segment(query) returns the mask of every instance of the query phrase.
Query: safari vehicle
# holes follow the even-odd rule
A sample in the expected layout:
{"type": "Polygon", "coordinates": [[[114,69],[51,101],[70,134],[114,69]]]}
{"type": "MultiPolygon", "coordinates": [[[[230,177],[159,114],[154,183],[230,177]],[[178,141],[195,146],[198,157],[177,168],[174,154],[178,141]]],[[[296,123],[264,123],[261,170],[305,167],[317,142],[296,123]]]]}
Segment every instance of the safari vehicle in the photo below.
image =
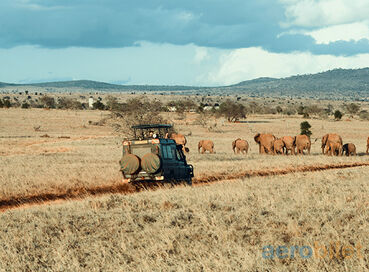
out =
{"type": "Polygon", "coordinates": [[[193,166],[188,164],[182,150],[182,145],[177,145],[174,140],[165,138],[172,126],[165,124],[156,124],[152,125],[144,125],[132,126],[134,133],[134,139],[123,141],[123,155],[120,161],[121,170],[124,181],[128,182],[151,181],[173,181],[177,182],[184,181],[192,185],[193,170],[193,166]]]}

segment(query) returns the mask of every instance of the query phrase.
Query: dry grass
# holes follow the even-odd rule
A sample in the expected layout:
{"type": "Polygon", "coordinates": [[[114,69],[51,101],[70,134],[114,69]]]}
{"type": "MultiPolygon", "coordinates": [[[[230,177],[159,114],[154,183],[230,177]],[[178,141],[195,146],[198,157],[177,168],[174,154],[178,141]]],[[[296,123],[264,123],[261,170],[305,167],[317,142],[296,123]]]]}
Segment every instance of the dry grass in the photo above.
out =
{"type": "MultiPolygon", "coordinates": [[[[226,182],[203,187],[181,188],[148,192],[127,196],[110,196],[82,201],[64,202],[58,205],[12,210],[1,214],[1,236],[0,269],[17,270],[120,270],[203,270],[207,271],[232,270],[256,271],[265,270],[330,270],[365,271],[368,267],[368,227],[367,196],[369,188],[365,177],[369,169],[361,167],[353,169],[329,170],[325,172],[299,173],[276,177],[256,177],[235,182],[226,182]],[[304,260],[300,258],[269,261],[261,258],[261,247],[267,245],[312,245],[315,240],[327,245],[337,240],[346,245],[362,243],[364,259],[304,260]]],[[[121,155],[121,140],[108,126],[90,126],[87,121],[98,121],[107,114],[96,111],[81,111],[0,109],[0,200],[51,193],[61,194],[92,187],[113,186],[121,183],[118,161],[121,155]],[[40,126],[39,132],[34,130],[34,126],[40,126]],[[51,137],[40,137],[46,134],[51,137]]],[[[274,116],[252,116],[247,119],[258,123],[232,124],[218,121],[217,127],[220,132],[209,132],[204,128],[193,124],[196,118],[195,114],[187,114],[187,119],[176,122],[180,132],[191,133],[188,137],[190,152],[187,159],[195,168],[195,175],[199,179],[214,175],[235,176],[239,173],[251,170],[272,170],[326,164],[368,162],[368,157],[363,154],[366,144],[368,122],[355,120],[336,122],[310,119],[314,140],[329,132],[339,133],[345,142],[354,142],[360,156],[352,157],[329,157],[321,155],[320,140],[312,144],[312,156],[261,156],[253,139],[255,132],[272,132],[278,137],[298,134],[301,118],[295,117],[279,119],[274,116]],[[234,155],[230,143],[238,137],[248,140],[252,149],[248,155],[234,155]],[[201,139],[213,139],[217,154],[197,154],[197,142],[201,139]]]]}
{"type": "MultiPolygon", "coordinates": [[[[121,152],[121,138],[116,135],[112,134],[112,129],[106,126],[94,126],[88,125],[88,120],[97,121],[105,117],[107,113],[95,111],[82,111],[38,110],[5,109],[1,111],[0,144],[0,199],[6,199],[49,192],[60,193],[87,187],[105,185],[113,185],[121,182],[118,163],[121,152]],[[34,131],[35,123],[41,127],[40,131],[34,131]],[[40,137],[46,134],[51,137],[40,137]]],[[[196,114],[187,114],[187,119],[176,125],[180,132],[193,134],[188,137],[190,152],[187,160],[195,166],[195,176],[202,178],[208,175],[236,173],[247,170],[262,169],[277,169],[322,163],[327,164],[351,162],[362,162],[367,160],[367,156],[359,156],[351,158],[341,157],[329,157],[320,155],[320,139],[312,147],[313,156],[259,156],[257,146],[252,139],[256,132],[272,132],[278,137],[285,135],[297,135],[301,118],[275,119],[275,116],[258,116],[250,117],[249,121],[256,121],[260,123],[236,124],[230,124],[219,120],[217,126],[222,133],[210,133],[204,128],[192,124],[196,118],[196,114]],[[232,154],[231,143],[237,137],[247,139],[252,147],[248,156],[232,154]],[[207,154],[203,155],[197,153],[197,142],[201,139],[212,139],[215,143],[216,154],[207,154]]],[[[355,143],[359,153],[365,151],[366,140],[367,136],[365,129],[368,122],[354,120],[350,122],[336,122],[317,120],[308,120],[312,125],[313,137],[320,137],[329,131],[336,132],[342,135],[345,142],[349,141],[355,143]]]]}
{"type": "Polygon", "coordinates": [[[367,193],[369,189],[366,177],[369,172],[367,168],[328,171],[320,173],[291,174],[283,177],[264,177],[191,188],[186,187],[122,196],[118,195],[41,207],[34,207],[24,210],[9,211],[1,215],[0,226],[1,236],[0,267],[9,270],[45,270],[126,271],[130,270],[147,271],[267,271],[368,271],[368,236],[369,221],[367,193]],[[268,245],[298,246],[319,244],[326,245],[338,241],[344,246],[362,244],[362,259],[355,255],[351,258],[311,258],[304,261],[299,255],[294,258],[267,260],[262,258],[262,247],[268,245]]]}

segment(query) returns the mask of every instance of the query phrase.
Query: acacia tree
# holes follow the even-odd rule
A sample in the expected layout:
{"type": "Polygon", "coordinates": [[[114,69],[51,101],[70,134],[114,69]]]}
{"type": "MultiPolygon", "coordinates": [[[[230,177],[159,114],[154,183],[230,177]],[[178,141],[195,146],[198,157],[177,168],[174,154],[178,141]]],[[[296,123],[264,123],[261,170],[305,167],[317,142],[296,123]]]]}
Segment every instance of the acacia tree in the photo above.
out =
{"type": "Polygon", "coordinates": [[[309,122],[305,121],[303,122],[301,122],[300,125],[301,135],[307,135],[309,138],[312,134],[311,130],[310,132],[311,124],[310,126],[309,122]]]}
{"type": "Polygon", "coordinates": [[[155,124],[160,123],[165,124],[169,123],[160,114],[163,110],[163,104],[159,101],[151,101],[145,97],[135,98],[130,99],[125,103],[119,104],[119,107],[112,111],[112,116],[114,120],[113,126],[114,126],[116,131],[127,136],[133,136],[133,131],[132,126],[136,125],[151,124],[155,124]]]}
{"type": "Polygon", "coordinates": [[[342,118],[343,114],[338,110],[337,109],[334,113],[334,116],[336,120],[340,120],[342,118]]]}
{"type": "Polygon", "coordinates": [[[237,121],[242,118],[246,118],[246,110],[245,106],[239,103],[234,102],[229,99],[228,100],[220,104],[219,109],[218,111],[220,115],[226,118],[229,122],[233,122],[237,121]]]}

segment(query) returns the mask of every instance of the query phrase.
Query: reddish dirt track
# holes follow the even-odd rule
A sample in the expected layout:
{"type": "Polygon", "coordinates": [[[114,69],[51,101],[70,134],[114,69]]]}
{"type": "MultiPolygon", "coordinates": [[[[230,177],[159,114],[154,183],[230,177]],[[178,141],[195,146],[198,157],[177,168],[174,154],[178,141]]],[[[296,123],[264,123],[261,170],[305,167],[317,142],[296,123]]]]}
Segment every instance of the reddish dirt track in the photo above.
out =
{"type": "MultiPolygon", "coordinates": [[[[155,182],[147,182],[143,183],[131,184],[124,183],[116,185],[100,186],[101,187],[82,188],[74,189],[64,193],[49,193],[25,196],[20,198],[4,199],[0,199],[0,211],[4,212],[8,210],[20,208],[26,208],[30,206],[48,204],[55,202],[83,199],[92,196],[97,196],[109,194],[131,194],[146,190],[154,190],[163,187],[162,184],[155,182]]],[[[235,174],[222,173],[210,176],[206,176],[193,179],[193,186],[199,186],[222,181],[227,180],[241,179],[255,177],[275,176],[301,172],[312,172],[328,170],[351,168],[356,167],[369,166],[369,162],[362,162],[358,163],[325,164],[291,167],[283,169],[251,170],[235,174]]]]}

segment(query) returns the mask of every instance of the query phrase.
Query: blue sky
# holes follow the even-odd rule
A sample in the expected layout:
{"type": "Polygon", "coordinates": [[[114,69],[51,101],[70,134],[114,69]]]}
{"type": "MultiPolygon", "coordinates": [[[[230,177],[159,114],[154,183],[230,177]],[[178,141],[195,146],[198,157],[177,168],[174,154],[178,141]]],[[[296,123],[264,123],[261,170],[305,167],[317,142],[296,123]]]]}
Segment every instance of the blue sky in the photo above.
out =
{"type": "Polygon", "coordinates": [[[296,74],[313,73],[336,68],[360,68],[369,66],[369,1],[365,0],[248,0],[188,0],[184,1],[172,0],[140,0],[134,1],[114,0],[0,0],[0,81],[5,82],[23,83],[45,81],[86,79],[125,84],[203,85],[210,86],[225,85],[262,76],[283,77],[296,74]]]}

